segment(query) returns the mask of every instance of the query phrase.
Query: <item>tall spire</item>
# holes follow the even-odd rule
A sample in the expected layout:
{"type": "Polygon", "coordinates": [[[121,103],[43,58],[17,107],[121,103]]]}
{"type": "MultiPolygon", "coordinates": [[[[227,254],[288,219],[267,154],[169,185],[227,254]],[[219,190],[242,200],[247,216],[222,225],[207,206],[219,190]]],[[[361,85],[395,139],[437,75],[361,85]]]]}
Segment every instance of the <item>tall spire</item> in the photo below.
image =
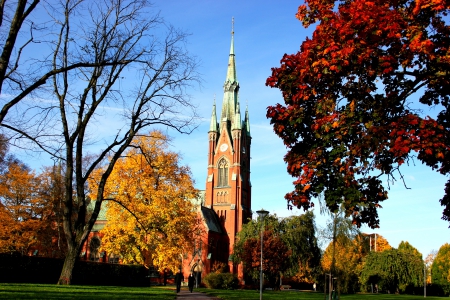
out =
{"type": "Polygon", "coordinates": [[[233,16],[232,20],[231,43],[228,66],[227,75],[226,81],[231,81],[229,82],[233,83],[237,81],[235,64],[235,60],[234,43],[234,18],[233,16]]]}
{"type": "Polygon", "coordinates": [[[228,64],[227,73],[226,79],[224,85],[224,93],[223,104],[220,118],[220,122],[227,121],[229,130],[234,120],[236,108],[239,85],[236,74],[236,67],[234,49],[234,18],[232,18],[231,44],[228,64]]]}

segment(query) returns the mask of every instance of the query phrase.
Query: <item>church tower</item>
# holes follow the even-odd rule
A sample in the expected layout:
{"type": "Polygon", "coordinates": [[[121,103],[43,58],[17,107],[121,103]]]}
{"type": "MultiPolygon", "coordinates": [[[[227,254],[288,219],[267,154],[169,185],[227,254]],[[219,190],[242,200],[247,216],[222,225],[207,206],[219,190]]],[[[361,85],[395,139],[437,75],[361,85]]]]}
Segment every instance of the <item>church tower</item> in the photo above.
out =
{"type": "MultiPolygon", "coordinates": [[[[204,202],[204,207],[216,213],[220,221],[227,243],[222,243],[229,256],[232,252],[235,241],[236,235],[251,216],[251,194],[250,171],[250,160],[251,140],[248,108],[246,108],[244,116],[241,115],[239,92],[240,86],[237,79],[234,46],[234,18],[231,35],[231,44],[225,81],[222,108],[218,119],[216,112],[216,104],[214,100],[209,131],[208,169],[204,202]]],[[[228,261],[231,273],[238,273],[237,267],[228,261]]]]}

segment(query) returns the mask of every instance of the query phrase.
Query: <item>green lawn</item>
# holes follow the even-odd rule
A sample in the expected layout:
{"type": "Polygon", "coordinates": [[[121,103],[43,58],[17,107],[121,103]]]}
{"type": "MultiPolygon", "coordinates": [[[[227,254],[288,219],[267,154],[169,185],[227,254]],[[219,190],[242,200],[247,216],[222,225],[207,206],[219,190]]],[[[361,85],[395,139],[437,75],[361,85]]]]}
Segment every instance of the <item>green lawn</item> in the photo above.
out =
{"type": "Polygon", "coordinates": [[[35,284],[8,284],[0,283],[0,299],[106,299],[110,300],[117,299],[154,299],[156,300],[175,299],[176,295],[174,288],[166,287],[165,288],[159,287],[128,287],[106,286],[66,286],[35,284]]]}
{"type": "MultiPolygon", "coordinates": [[[[268,300],[289,300],[293,299],[312,300],[324,300],[325,298],[324,294],[319,292],[277,291],[263,291],[263,299],[268,300]]],[[[231,291],[204,289],[197,289],[197,290],[218,298],[226,300],[259,300],[259,291],[255,290],[229,290],[231,291]]],[[[408,300],[415,300],[424,299],[423,295],[419,296],[387,294],[356,294],[354,295],[341,295],[341,300],[408,300]]],[[[427,300],[442,300],[442,297],[426,297],[427,300]]]]}
{"type": "MultiPolygon", "coordinates": [[[[10,284],[0,283],[0,299],[106,299],[110,300],[117,299],[135,299],[172,300],[176,299],[176,294],[173,286],[163,287],[137,287],[97,286],[66,286],[35,284],[10,284]]],[[[224,300],[259,300],[259,291],[255,290],[215,290],[202,288],[196,290],[224,300]]],[[[282,300],[299,299],[324,300],[324,294],[317,292],[277,291],[265,291],[263,294],[263,299],[268,300],[282,300]]],[[[423,296],[398,295],[372,294],[358,294],[356,295],[342,295],[341,300],[348,300],[416,300],[423,299],[423,296]]],[[[444,299],[437,297],[426,297],[427,300],[439,300],[444,299]]]]}

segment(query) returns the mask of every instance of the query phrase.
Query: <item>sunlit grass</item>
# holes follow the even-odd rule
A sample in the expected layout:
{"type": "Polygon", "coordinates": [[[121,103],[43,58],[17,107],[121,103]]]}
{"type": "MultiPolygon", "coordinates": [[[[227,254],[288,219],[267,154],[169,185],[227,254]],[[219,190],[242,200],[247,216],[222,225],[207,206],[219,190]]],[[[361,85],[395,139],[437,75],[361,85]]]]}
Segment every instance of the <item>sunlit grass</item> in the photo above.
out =
{"type": "MultiPolygon", "coordinates": [[[[293,299],[310,300],[325,300],[325,295],[319,292],[299,291],[263,291],[263,299],[268,300],[279,300],[283,299],[289,300],[293,299]]],[[[260,295],[258,290],[218,290],[204,289],[202,288],[197,290],[203,292],[215,297],[226,300],[255,300],[259,299],[260,295]]],[[[350,295],[341,295],[340,299],[345,300],[410,300],[408,299],[415,300],[424,299],[423,295],[419,296],[407,295],[383,294],[354,294],[350,295]]],[[[436,297],[428,297],[427,295],[426,300],[441,300],[444,298],[436,297]]]]}
{"type": "MultiPolygon", "coordinates": [[[[133,299],[172,300],[176,299],[176,294],[173,286],[161,287],[129,287],[107,286],[65,286],[38,284],[10,284],[0,283],[0,299],[106,299],[110,300],[117,299],[133,299]]],[[[255,300],[259,299],[259,290],[217,290],[201,288],[195,290],[223,300],[255,300]]],[[[293,299],[308,300],[325,300],[325,295],[319,292],[299,291],[264,291],[263,295],[263,299],[268,300],[289,300],[293,299]]],[[[354,295],[341,295],[341,299],[346,300],[416,300],[423,299],[423,296],[383,294],[358,294],[354,295]]],[[[431,297],[427,296],[426,300],[433,300],[444,299],[439,297],[431,297]]]]}
{"type": "Polygon", "coordinates": [[[129,287],[107,286],[66,286],[35,284],[6,284],[0,283],[0,299],[110,299],[153,299],[157,300],[170,299],[175,299],[176,295],[173,288],[163,287],[129,287]]]}

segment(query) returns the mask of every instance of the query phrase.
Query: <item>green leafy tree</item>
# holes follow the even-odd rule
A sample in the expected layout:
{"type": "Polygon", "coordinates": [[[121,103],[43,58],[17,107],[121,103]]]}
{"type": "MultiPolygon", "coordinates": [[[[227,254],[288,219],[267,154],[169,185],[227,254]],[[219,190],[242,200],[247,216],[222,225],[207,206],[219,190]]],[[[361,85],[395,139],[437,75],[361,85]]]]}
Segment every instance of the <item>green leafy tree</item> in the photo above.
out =
{"type": "MultiPolygon", "coordinates": [[[[293,216],[286,218],[277,218],[276,215],[268,215],[265,219],[264,246],[264,251],[265,263],[267,260],[267,274],[270,278],[270,284],[277,289],[277,281],[281,272],[283,276],[292,278],[298,282],[305,282],[310,283],[314,281],[320,272],[320,262],[321,252],[317,242],[314,215],[311,211],[307,213],[299,216],[293,216]]],[[[260,241],[261,227],[260,219],[252,220],[243,226],[242,230],[238,233],[238,237],[233,250],[233,258],[235,262],[244,262],[245,273],[255,280],[259,280],[260,241]]]]}
{"type": "Polygon", "coordinates": [[[450,244],[446,243],[441,246],[436,256],[433,261],[431,268],[431,279],[432,283],[440,286],[446,295],[450,294],[450,244]]]}
{"type": "Polygon", "coordinates": [[[318,276],[322,273],[320,265],[321,251],[318,245],[318,240],[316,234],[316,227],[314,213],[312,212],[305,212],[307,213],[297,216],[292,216],[282,219],[280,224],[284,233],[282,234],[283,239],[287,246],[292,252],[289,258],[290,262],[290,267],[284,275],[289,277],[293,277],[299,282],[313,283],[318,280],[318,276]]]}
{"type": "MultiPolygon", "coordinates": [[[[285,196],[289,205],[307,209],[314,205],[313,199],[323,194],[327,207],[335,213],[342,203],[346,213],[358,226],[365,223],[373,229],[379,226],[378,209],[389,196],[383,182],[391,183],[403,177],[399,167],[415,158],[443,174],[450,172],[450,155],[448,138],[450,131],[449,94],[450,75],[448,71],[450,64],[449,54],[450,30],[446,16],[449,11],[449,3],[443,0],[400,1],[384,0],[374,2],[363,0],[306,0],[304,5],[299,7],[297,17],[305,27],[316,25],[313,35],[302,43],[298,53],[283,56],[280,67],[272,68],[272,75],[265,81],[267,85],[281,90],[284,103],[267,107],[267,114],[276,134],[281,138],[288,149],[285,159],[288,171],[295,179],[295,189],[285,196]],[[421,114],[420,109],[425,109],[434,105],[440,110],[435,118],[421,114]]],[[[440,204],[444,207],[443,219],[450,221],[450,180],[440,204]]]]}
{"type": "Polygon", "coordinates": [[[380,291],[392,293],[403,292],[411,292],[411,288],[423,285],[423,269],[424,263],[419,252],[406,242],[402,242],[397,249],[393,248],[385,250],[381,252],[370,252],[366,259],[361,275],[361,281],[364,285],[377,284],[380,291]]]}

